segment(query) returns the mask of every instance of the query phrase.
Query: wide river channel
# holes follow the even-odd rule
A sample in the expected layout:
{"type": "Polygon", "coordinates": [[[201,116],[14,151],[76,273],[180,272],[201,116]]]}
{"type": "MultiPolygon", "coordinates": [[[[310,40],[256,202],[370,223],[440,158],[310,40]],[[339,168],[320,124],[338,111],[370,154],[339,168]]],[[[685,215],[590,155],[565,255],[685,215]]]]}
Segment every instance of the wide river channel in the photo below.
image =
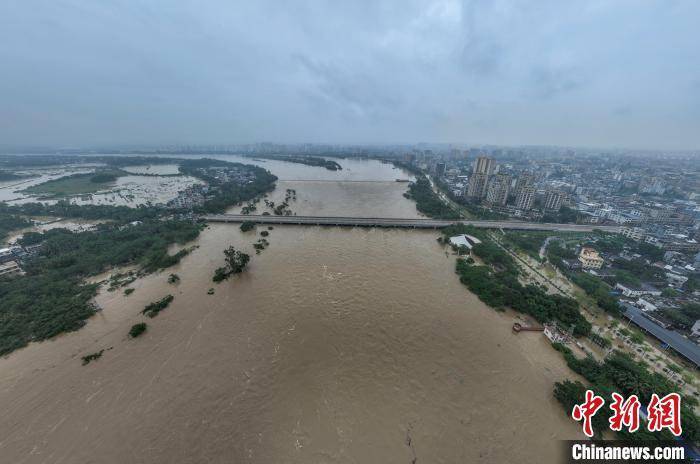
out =
{"type": "MultiPolygon", "coordinates": [[[[288,226],[278,226],[268,232],[269,247],[257,256],[251,246],[267,227],[244,233],[234,224],[211,224],[192,245],[199,246],[174,268],[136,280],[134,294],[101,291],[96,301],[103,309],[80,331],[32,345],[0,360],[0,463],[404,463],[559,463],[560,440],[581,438],[580,426],[574,423],[552,396],[553,382],[574,376],[540,333],[512,334],[515,313],[499,313],[484,305],[461,284],[454,272],[455,258],[437,243],[438,231],[288,226]],[[224,264],[222,250],[232,244],[253,256],[247,272],[218,285],[210,281],[215,268],[224,264]],[[172,292],[176,300],[153,320],[139,314],[145,305],[172,292]],[[147,320],[148,332],[136,340],[127,339],[130,325],[147,320]],[[107,348],[101,359],[82,367],[80,357],[107,348]],[[177,286],[165,281],[172,271],[182,278],[177,286]]],[[[288,208],[300,215],[418,217],[414,203],[404,198],[406,173],[374,160],[338,160],[344,169],[338,172],[286,162],[220,157],[265,166],[281,179],[268,199],[279,203],[290,189],[297,191],[288,208]]],[[[261,201],[257,213],[267,210],[261,201]]]]}

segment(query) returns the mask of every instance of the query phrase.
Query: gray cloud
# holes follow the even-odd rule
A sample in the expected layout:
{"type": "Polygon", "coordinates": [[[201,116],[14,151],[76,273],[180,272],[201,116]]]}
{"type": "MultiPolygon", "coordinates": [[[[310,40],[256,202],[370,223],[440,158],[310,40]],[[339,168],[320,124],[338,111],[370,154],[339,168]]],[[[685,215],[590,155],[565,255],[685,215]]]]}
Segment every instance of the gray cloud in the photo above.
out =
{"type": "Polygon", "coordinates": [[[434,141],[506,144],[547,144],[687,148],[699,148],[700,48],[696,46],[696,20],[700,15],[700,3],[691,0],[638,2],[634,0],[577,2],[500,0],[445,0],[276,1],[116,0],[108,3],[73,0],[11,0],[0,4],[0,144],[84,145],[122,143],[231,143],[260,141],[365,143],[434,141]]]}

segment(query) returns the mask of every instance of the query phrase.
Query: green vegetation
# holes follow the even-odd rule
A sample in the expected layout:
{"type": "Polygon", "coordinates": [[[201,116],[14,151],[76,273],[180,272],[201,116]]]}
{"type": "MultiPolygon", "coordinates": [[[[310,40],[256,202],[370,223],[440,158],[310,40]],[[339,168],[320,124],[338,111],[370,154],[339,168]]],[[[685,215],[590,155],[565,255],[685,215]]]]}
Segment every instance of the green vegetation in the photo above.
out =
{"type": "Polygon", "coordinates": [[[663,249],[654,245],[645,242],[641,242],[637,244],[636,243],[635,252],[639,254],[653,262],[662,261],[664,253],[663,249]]]}
{"type": "Polygon", "coordinates": [[[630,337],[630,341],[635,344],[642,344],[644,341],[644,336],[641,332],[637,331],[634,331],[630,337]]]}
{"type": "Polygon", "coordinates": [[[108,183],[112,183],[116,181],[117,177],[117,176],[111,173],[103,172],[95,175],[90,178],[90,182],[95,183],[101,184],[108,183]]]}
{"type": "MultiPolygon", "coordinates": [[[[593,392],[605,398],[608,405],[611,401],[611,392],[616,391],[624,396],[637,395],[643,405],[648,403],[653,392],[661,396],[679,390],[659,373],[650,372],[644,364],[635,361],[627,354],[615,351],[601,363],[590,357],[578,360],[569,348],[560,344],[553,344],[555,348],[563,354],[568,366],[574,371],[586,379],[592,386],[593,392]]],[[[575,403],[583,403],[586,387],[579,382],[556,382],[553,394],[562,404],[568,413],[575,403]]],[[[697,402],[692,397],[684,397],[681,413],[685,439],[695,443],[700,442],[700,420],[693,409],[697,402]]],[[[624,433],[619,434],[620,438],[639,440],[672,440],[673,438],[667,430],[662,433],[649,433],[641,429],[634,434],[624,433]]],[[[598,434],[607,429],[610,411],[607,407],[601,409],[593,420],[593,427],[598,434]]]]}
{"type": "Polygon", "coordinates": [[[337,162],[319,157],[311,156],[293,156],[271,155],[262,155],[256,154],[255,158],[278,160],[293,163],[308,165],[308,166],[323,167],[332,171],[342,170],[342,166],[337,162]]]}
{"type": "Polygon", "coordinates": [[[108,291],[114,291],[131,283],[135,281],[138,277],[137,272],[130,271],[126,273],[119,273],[111,275],[109,279],[109,284],[108,291]]]}
{"type": "Polygon", "coordinates": [[[587,336],[596,344],[604,348],[609,348],[612,346],[612,342],[609,339],[595,333],[596,332],[592,332],[587,336]]]}
{"type": "Polygon", "coordinates": [[[334,161],[318,157],[307,156],[305,157],[286,157],[281,159],[284,161],[302,164],[310,166],[323,167],[326,169],[333,171],[342,170],[342,166],[338,163],[334,161]]]}
{"type": "Polygon", "coordinates": [[[256,227],[255,223],[251,221],[245,221],[241,224],[240,229],[242,232],[246,232],[252,230],[256,227]]]}
{"type": "Polygon", "coordinates": [[[91,361],[99,359],[103,354],[105,350],[103,349],[98,352],[87,355],[82,357],[82,365],[86,365],[90,363],[91,361]]]}
{"type": "Polygon", "coordinates": [[[88,163],[92,164],[97,163],[101,163],[116,167],[156,164],[176,164],[183,160],[180,158],[173,158],[146,156],[112,156],[108,155],[100,156],[60,155],[50,154],[52,155],[34,155],[30,156],[22,155],[0,155],[0,166],[6,168],[49,167],[62,166],[74,164],[88,163]]]}
{"type": "MultiPolygon", "coordinates": [[[[44,340],[66,331],[78,330],[96,310],[91,302],[99,285],[83,283],[85,278],[116,266],[138,264],[142,272],[150,272],[173,265],[191,250],[185,249],[171,256],[166,252],[171,243],[183,243],[197,237],[202,226],[186,222],[159,219],[172,213],[155,206],[130,207],[101,205],[75,205],[63,199],[55,204],[29,203],[11,206],[0,202],[0,234],[4,237],[8,231],[32,225],[25,217],[42,216],[110,221],[98,226],[96,231],[76,233],[63,229],[54,229],[45,233],[26,233],[20,243],[25,246],[44,242],[39,254],[26,264],[26,275],[0,281],[0,356],[34,341],[44,340]]],[[[92,191],[100,184],[91,181],[108,181],[102,174],[123,175],[118,166],[166,163],[179,163],[181,172],[207,181],[215,194],[195,213],[222,212],[229,206],[252,199],[273,187],[277,178],[262,168],[216,160],[183,160],[166,158],[102,157],[37,157],[0,157],[0,165],[28,165],[45,166],[89,161],[106,163],[112,167],[95,173],[72,176],[65,182],[73,182],[72,189],[79,183],[84,189],[92,191]],[[231,172],[245,174],[244,179],[222,182],[208,174],[209,167],[234,168],[231,172]]],[[[54,183],[44,183],[42,188],[49,188],[54,192],[69,190],[54,183]]],[[[126,284],[120,280],[110,281],[112,290],[126,284]]],[[[134,290],[126,289],[125,296],[134,290]]]]}
{"type": "Polygon", "coordinates": [[[622,310],[616,298],[610,294],[611,288],[599,278],[583,272],[576,273],[566,273],[571,281],[580,287],[590,296],[595,299],[596,303],[600,308],[613,315],[619,316],[622,314],[622,310]]]}
{"type": "Polygon", "coordinates": [[[577,211],[573,209],[566,206],[562,206],[558,212],[549,211],[542,217],[541,222],[550,223],[577,223],[578,219],[579,219],[577,211]]]}
{"type": "Polygon", "coordinates": [[[256,254],[260,254],[262,250],[264,250],[268,245],[269,247],[269,242],[266,238],[262,238],[257,241],[257,242],[253,244],[254,249],[256,250],[256,254]]]}
{"type": "Polygon", "coordinates": [[[573,299],[559,295],[548,295],[541,287],[534,285],[523,286],[518,279],[520,272],[513,258],[481,232],[471,227],[457,225],[444,229],[445,236],[466,233],[479,237],[483,243],[475,245],[472,250],[486,265],[472,265],[462,258],[457,260],[457,273],[460,277],[460,281],[464,284],[484,302],[494,308],[510,308],[530,315],[542,323],[556,320],[565,327],[573,326],[574,336],[585,336],[591,332],[591,324],[580,314],[578,303],[573,299]]]}
{"type": "Polygon", "coordinates": [[[614,263],[618,269],[615,273],[619,283],[628,283],[632,285],[639,285],[642,280],[647,281],[664,281],[665,279],[663,271],[655,267],[647,265],[644,259],[634,259],[630,260],[618,259],[614,263]]]}
{"type": "Polygon", "coordinates": [[[620,235],[614,234],[609,235],[602,235],[594,241],[591,241],[584,244],[586,246],[590,246],[604,253],[619,253],[623,251],[625,247],[634,243],[634,242],[620,235]]]}
{"type": "Polygon", "coordinates": [[[189,222],[171,221],[149,221],[132,226],[111,224],[100,225],[96,231],[76,233],[63,229],[53,229],[41,234],[31,235],[29,239],[32,243],[44,242],[39,254],[25,265],[26,275],[0,281],[0,355],[6,354],[33,341],[45,340],[63,332],[77,330],[85,324],[85,320],[96,312],[91,301],[98,288],[98,284],[84,284],[83,279],[115,266],[138,264],[147,272],[170,266],[181,258],[182,254],[168,255],[167,251],[169,244],[189,241],[199,236],[200,226],[189,222]]]}
{"type": "Polygon", "coordinates": [[[4,212],[0,209],[0,245],[4,240],[5,238],[11,231],[33,226],[33,222],[25,218],[21,217],[17,215],[11,214],[4,212]]]}
{"type": "Polygon", "coordinates": [[[25,179],[31,176],[16,174],[17,173],[1,170],[0,171],[0,182],[16,181],[19,180],[25,179]]]}
{"type": "MultiPolygon", "coordinates": [[[[251,212],[255,212],[257,209],[257,207],[254,202],[251,202],[241,209],[241,214],[245,215],[249,215],[251,212]]],[[[243,230],[243,224],[240,229],[243,230]]],[[[247,221],[245,222],[249,222],[251,221],[247,221]]]]}
{"type": "Polygon", "coordinates": [[[626,249],[633,253],[636,253],[652,262],[663,260],[664,251],[660,248],[654,245],[644,242],[638,242],[617,234],[608,234],[600,232],[600,236],[594,241],[586,244],[592,246],[601,252],[610,253],[619,253],[626,249]]]}
{"type": "Polygon", "coordinates": [[[138,337],[144,333],[147,329],[147,324],[145,323],[137,323],[132,326],[128,334],[132,338],[134,338],[138,337]]]}
{"type": "Polygon", "coordinates": [[[629,271],[622,269],[616,269],[614,272],[616,282],[628,286],[637,286],[641,285],[641,280],[634,274],[629,271]]]}
{"type": "MultiPolygon", "coordinates": [[[[585,397],[585,393],[588,388],[578,381],[575,382],[568,380],[561,382],[556,382],[553,393],[555,398],[560,402],[565,410],[570,413],[575,405],[583,403],[585,397]]],[[[592,419],[592,425],[595,433],[599,434],[608,427],[608,419],[603,411],[607,408],[602,408],[592,419]]]]}
{"type": "Polygon", "coordinates": [[[690,276],[689,276],[688,280],[684,286],[685,290],[689,292],[700,291],[700,277],[692,275],[690,276]]]}
{"type": "Polygon", "coordinates": [[[460,216],[444,203],[433,190],[428,179],[423,174],[417,177],[415,182],[409,184],[407,196],[416,202],[416,208],[422,213],[432,218],[443,219],[459,219],[460,216]]]}
{"type": "Polygon", "coordinates": [[[141,314],[143,314],[151,318],[152,318],[158,315],[158,313],[167,308],[174,299],[173,295],[168,295],[163,298],[157,302],[151,303],[145,307],[141,314]]]}
{"type": "Polygon", "coordinates": [[[126,206],[92,205],[78,205],[72,204],[65,200],[61,200],[54,204],[50,205],[39,203],[28,203],[10,206],[4,203],[0,203],[0,218],[5,215],[46,216],[66,218],[79,218],[89,220],[109,220],[117,222],[130,222],[156,218],[163,214],[162,210],[158,208],[141,206],[136,208],[130,208],[126,206]]]}
{"type": "Polygon", "coordinates": [[[666,308],[662,310],[664,316],[672,322],[676,326],[682,329],[689,330],[696,321],[700,319],[700,304],[696,303],[688,303],[677,309],[675,308],[666,308]]]}
{"type": "Polygon", "coordinates": [[[134,288],[128,288],[124,290],[124,295],[127,296],[131,295],[135,290],[134,288]]]}
{"type": "Polygon", "coordinates": [[[533,258],[539,261],[539,252],[547,236],[547,233],[539,232],[527,232],[510,231],[505,232],[504,241],[509,244],[523,251],[533,258]]]}
{"type": "Polygon", "coordinates": [[[224,251],[226,266],[216,269],[213,281],[218,283],[234,274],[241,273],[245,268],[250,260],[250,256],[247,254],[237,250],[232,245],[224,251]]]}
{"type": "MultiPolygon", "coordinates": [[[[468,200],[464,198],[457,198],[453,200],[460,204],[461,207],[468,212],[471,217],[480,219],[485,220],[499,220],[508,219],[507,215],[492,211],[485,207],[472,203],[468,200]]],[[[452,198],[451,194],[449,198],[452,198]]]]}
{"type": "Polygon", "coordinates": [[[611,290],[610,286],[599,278],[584,272],[577,272],[569,270],[563,263],[562,259],[575,259],[576,255],[573,251],[562,246],[560,242],[549,243],[547,250],[547,255],[550,262],[555,266],[570,280],[581,288],[596,301],[597,305],[608,313],[618,316],[622,314],[622,310],[616,298],[610,294],[611,290]]]}
{"type": "Polygon", "coordinates": [[[215,193],[214,197],[207,200],[204,205],[195,209],[196,213],[222,213],[229,207],[252,199],[274,188],[277,178],[265,169],[254,166],[218,160],[205,158],[201,159],[182,160],[179,169],[181,173],[195,177],[207,182],[215,193]],[[249,183],[223,182],[208,173],[209,168],[223,168],[236,169],[254,174],[253,180],[249,183]]]}
{"type": "Polygon", "coordinates": [[[288,216],[292,215],[292,211],[289,208],[289,204],[285,201],[278,205],[274,208],[273,213],[276,215],[281,215],[288,216]]]}
{"type": "Polygon", "coordinates": [[[176,274],[171,273],[168,278],[168,280],[167,280],[169,284],[176,284],[181,280],[179,276],[176,274]]]}
{"type": "Polygon", "coordinates": [[[261,231],[260,234],[262,237],[266,237],[269,236],[269,232],[267,231],[261,231]]]}
{"type": "Polygon", "coordinates": [[[674,298],[679,296],[680,292],[672,288],[668,287],[666,287],[661,291],[661,295],[665,297],[667,297],[674,298]]]}
{"type": "Polygon", "coordinates": [[[34,186],[28,187],[25,192],[36,194],[41,194],[55,196],[65,196],[92,193],[105,189],[119,177],[127,174],[126,172],[118,169],[107,169],[89,173],[75,174],[48,181],[34,186]]]}

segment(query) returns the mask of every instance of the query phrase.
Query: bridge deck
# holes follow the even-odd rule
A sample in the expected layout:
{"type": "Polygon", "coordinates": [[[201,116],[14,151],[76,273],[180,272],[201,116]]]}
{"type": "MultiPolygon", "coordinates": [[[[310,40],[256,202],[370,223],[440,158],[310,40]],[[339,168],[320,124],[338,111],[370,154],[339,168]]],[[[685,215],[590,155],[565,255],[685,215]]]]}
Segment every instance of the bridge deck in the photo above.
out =
{"type": "Polygon", "coordinates": [[[248,215],[231,214],[219,214],[202,216],[207,222],[241,223],[245,221],[249,221],[259,224],[319,225],[334,226],[357,227],[417,228],[426,229],[436,229],[443,228],[456,223],[460,223],[482,228],[576,232],[589,232],[595,229],[610,232],[619,232],[619,226],[606,226],[523,222],[517,221],[451,220],[388,218],[336,217],[299,216],[248,215]]]}

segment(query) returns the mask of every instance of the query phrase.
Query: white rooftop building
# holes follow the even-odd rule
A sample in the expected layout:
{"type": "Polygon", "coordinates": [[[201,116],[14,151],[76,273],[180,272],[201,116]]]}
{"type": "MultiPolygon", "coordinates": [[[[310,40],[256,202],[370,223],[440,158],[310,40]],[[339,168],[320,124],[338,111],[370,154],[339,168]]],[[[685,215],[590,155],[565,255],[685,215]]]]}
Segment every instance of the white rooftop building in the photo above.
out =
{"type": "Polygon", "coordinates": [[[482,243],[479,239],[470,235],[464,234],[451,237],[449,239],[450,244],[459,247],[463,246],[470,250],[471,250],[474,245],[482,243]]]}
{"type": "Polygon", "coordinates": [[[693,326],[691,330],[693,335],[696,336],[700,336],[700,320],[697,320],[693,326]]]}

